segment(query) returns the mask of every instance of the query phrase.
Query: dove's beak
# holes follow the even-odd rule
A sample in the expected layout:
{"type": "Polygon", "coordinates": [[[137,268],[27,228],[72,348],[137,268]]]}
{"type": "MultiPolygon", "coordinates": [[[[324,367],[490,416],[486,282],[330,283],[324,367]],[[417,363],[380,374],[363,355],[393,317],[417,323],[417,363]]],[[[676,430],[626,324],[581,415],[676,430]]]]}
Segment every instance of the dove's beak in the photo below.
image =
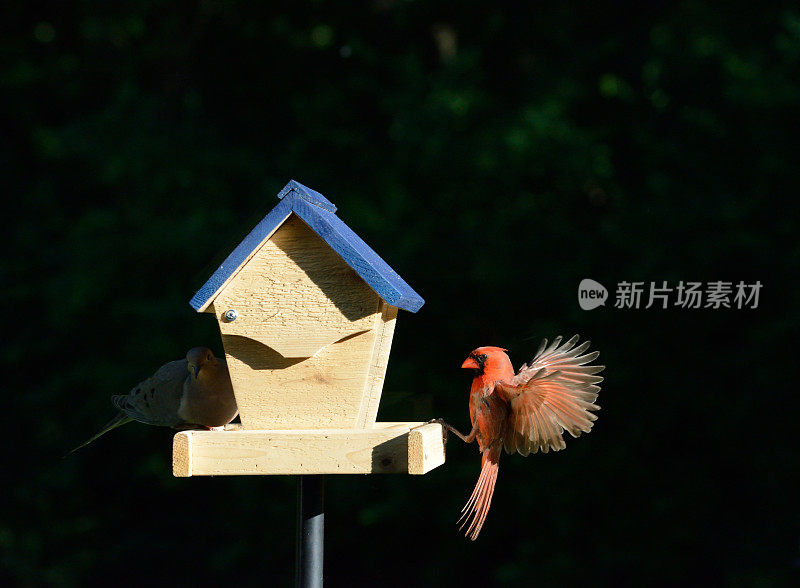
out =
{"type": "Polygon", "coordinates": [[[197,379],[200,370],[200,366],[195,365],[191,363],[189,367],[195,379],[197,379]]]}

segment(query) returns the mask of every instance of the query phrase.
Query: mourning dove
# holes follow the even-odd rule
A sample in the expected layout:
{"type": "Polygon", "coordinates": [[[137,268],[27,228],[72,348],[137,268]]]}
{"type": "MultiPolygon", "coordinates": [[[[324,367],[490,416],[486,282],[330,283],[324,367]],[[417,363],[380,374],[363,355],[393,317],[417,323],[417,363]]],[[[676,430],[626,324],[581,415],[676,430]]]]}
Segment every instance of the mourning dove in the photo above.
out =
{"type": "Polygon", "coordinates": [[[237,416],[238,411],[228,370],[224,359],[216,358],[208,348],[196,347],[188,351],[185,359],[170,362],[160,367],[154,375],[137,385],[126,395],[114,395],[111,401],[120,413],[88,440],[74,449],[70,453],[85,446],[111,430],[133,421],[159,426],[166,426],[180,429],[220,427],[229,423],[237,416]]]}

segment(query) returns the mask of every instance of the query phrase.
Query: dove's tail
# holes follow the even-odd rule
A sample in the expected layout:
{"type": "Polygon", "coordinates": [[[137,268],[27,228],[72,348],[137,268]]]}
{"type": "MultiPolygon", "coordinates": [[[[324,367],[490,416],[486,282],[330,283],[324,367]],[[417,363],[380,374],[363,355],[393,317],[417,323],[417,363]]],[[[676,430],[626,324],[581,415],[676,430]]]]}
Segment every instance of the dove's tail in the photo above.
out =
{"type": "Polygon", "coordinates": [[[126,424],[135,420],[120,412],[116,417],[106,424],[100,431],[83,443],[73,449],[65,455],[65,457],[86,446],[94,441],[106,433],[116,428],[126,424]]]}

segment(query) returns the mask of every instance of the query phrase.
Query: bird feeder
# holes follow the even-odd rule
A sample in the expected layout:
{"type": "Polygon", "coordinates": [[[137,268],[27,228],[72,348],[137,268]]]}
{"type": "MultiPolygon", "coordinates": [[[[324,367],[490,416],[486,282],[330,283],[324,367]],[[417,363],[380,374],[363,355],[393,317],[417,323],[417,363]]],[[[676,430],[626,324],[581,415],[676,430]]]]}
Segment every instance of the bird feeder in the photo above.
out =
{"type": "Polygon", "coordinates": [[[425,301],[336,215],[336,207],[319,193],[292,180],[278,195],[279,202],[242,241],[189,302],[198,312],[214,314],[218,323],[242,424],[222,431],[185,431],[175,434],[173,446],[173,469],[175,476],[274,474],[398,473],[423,474],[445,462],[441,425],[412,422],[376,422],[398,309],[416,313],[425,301]]]}

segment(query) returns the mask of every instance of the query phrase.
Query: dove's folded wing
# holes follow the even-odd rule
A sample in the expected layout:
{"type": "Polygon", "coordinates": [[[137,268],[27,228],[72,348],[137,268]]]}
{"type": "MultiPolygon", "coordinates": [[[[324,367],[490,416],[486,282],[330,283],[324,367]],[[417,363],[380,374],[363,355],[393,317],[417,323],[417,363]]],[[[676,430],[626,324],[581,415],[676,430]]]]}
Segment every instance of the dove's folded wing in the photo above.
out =
{"type": "Polygon", "coordinates": [[[112,402],[116,408],[132,419],[147,424],[161,426],[177,426],[183,421],[178,415],[178,411],[184,391],[184,386],[189,376],[187,368],[187,361],[183,359],[167,363],[157,370],[155,374],[139,384],[127,395],[112,396],[112,402]]]}

